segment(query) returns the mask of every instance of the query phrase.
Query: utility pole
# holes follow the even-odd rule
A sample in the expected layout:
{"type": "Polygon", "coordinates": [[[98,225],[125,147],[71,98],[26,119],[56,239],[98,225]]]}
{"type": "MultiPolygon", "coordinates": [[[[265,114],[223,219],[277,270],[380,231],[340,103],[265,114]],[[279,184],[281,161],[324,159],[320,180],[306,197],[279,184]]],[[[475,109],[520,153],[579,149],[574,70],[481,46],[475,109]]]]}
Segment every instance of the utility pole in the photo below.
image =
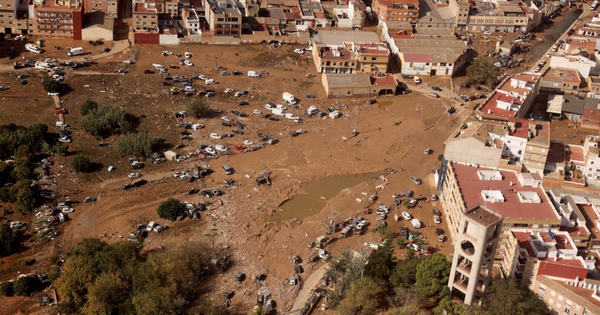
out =
{"type": "Polygon", "coordinates": [[[353,135],[355,136],[358,135],[357,127],[358,123],[359,112],[357,110],[356,116],[355,127],[353,131],[353,135]]]}
{"type": "Polygon", "coordinates": [[[330,218],[333,218],[332,231],[331,239],[333,239],[335,237],[336,227],[336,223],[338,220],[339,213],[334,210],[331,210],[331,214],[330,218]]]}

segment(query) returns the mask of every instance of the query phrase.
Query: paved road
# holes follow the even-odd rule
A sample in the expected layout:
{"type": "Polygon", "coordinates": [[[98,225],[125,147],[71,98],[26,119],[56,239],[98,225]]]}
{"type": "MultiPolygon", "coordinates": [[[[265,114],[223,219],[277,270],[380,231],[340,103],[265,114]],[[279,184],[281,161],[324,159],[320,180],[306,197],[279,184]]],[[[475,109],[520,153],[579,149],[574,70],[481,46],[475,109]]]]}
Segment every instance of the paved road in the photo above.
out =
{"type": "Polygon", "coordinates": [[[304,307],[304,306],[311,294],[311,290],[318,285],[319,285],[322,278],[325,274],[328,269],[328,264],[325,264],[319,268],[319,269],[309,276],[309,278],[304,282],[301,290],[299,291],[298,296],[291,310],[285,314],[300,314],[300,312],[304,307]]]}

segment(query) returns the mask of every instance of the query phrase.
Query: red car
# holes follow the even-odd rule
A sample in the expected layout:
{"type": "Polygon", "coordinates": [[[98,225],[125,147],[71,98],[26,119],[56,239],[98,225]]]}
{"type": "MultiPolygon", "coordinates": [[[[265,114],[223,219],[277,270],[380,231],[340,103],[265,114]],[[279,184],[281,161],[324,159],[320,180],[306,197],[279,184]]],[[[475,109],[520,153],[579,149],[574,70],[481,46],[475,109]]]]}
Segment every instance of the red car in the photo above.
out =
{"type": "Polygon", "coordinates": [[[55,110],[55,114],[67,114],[67,111],[65,109],[59,108],[55,110]]]}
{"type": "Polygon", "coordinates": [[[242,145],[236,145],[235,150],[242,150],[246,149],[246,147],[242,145]]]}
{"type": "Polygon", "coordinates": [[[156,73],[154,71],[150,70],[144,70],[144,74],[151,74],[156,73]]]}

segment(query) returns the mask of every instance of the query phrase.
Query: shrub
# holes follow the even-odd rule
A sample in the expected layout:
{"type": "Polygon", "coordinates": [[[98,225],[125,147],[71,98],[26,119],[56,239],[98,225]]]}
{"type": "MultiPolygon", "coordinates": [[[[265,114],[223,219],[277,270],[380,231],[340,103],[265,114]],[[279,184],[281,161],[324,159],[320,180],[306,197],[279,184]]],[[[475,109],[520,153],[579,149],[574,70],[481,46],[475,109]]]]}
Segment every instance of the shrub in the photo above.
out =
{"type": "Polygon", "coordinates": [[[86,157],[81,155],[78,155],[71,160],[71,167],[77,172],[82,173],[86,173],[90,171],[90,168],[91,164],[89,158],[86,157]]]}
{"type": "Polygon", "coordinates": [[[108,105],[103,105],[99,107],[91,110],[80,120],[79,127],[86,132],[92,135],[100,137],[105,137],[114,134],[123,134],[128,133],[134,130],[135,126],[133,122],[136,119],[131,115],[130,115],[116,107],[108,105]]]}
{"type": "Polygon", "coordinates": [[[178,200],[173,198],[169,198],[161,203],[158,208],[157,212],[160,218],[171,220],[175,220],[179,216],[183,214],[185,210],[185,206],[178,200]]]}
{"type": "Polygon", "coordinates": [[[131,133],[121,137],[114,148],[123,154],[129,154],[142,157],[150,157],[152,153],[156,150],[159,143],[159,139],[150,135],[146,133],[131,133]]]}
{"type": "Polygon", "coordinates": [[[480,84],[485,85],[491,88],[495,87],[500,81],[498,78],[499,74],[498,68],[494,66],[492,61],[484,59],[475,59],[472,63],[467,69],[467,80],[465,83],[468,85],[478,85],[480,84]]]}
{"type": "Polygon", "coordinates": [[[0,283],[0,294],[4,296],[10,296],[14,295],[13,284],[12,282],[6,281],[2,283],[0,283]]]}
{"type": "Polygon", "coordinates": [[[83,117],[84,116],[86,115],[90,112],[98,108],[98,104],[96,101],[90,100],[86,100],[88,101],[85,101],[80,110],[83,117]]]}
{"type": "Polygon", "coordinates": [[[42,78],[42,85],[47,92],[50,93],[58,93],[60,90],[59,82],[57,81],[53,78],[49,76],[42,78]]]}
{"type": "Polygon", "coordinates": [[[203,100],[199,100],[197,99],[189,103],[188,106],[187,110],[190,115],[196,118],[209,118],[214,114],[214,110],[209,107],[203,100]]]}
{"type": "Polygon", "coordinates": [[[38,279],[36,278],[32,278],[27,276],[23,276],[14,281],[13,286],[14,290],[14,294],[20,296],[30,296],[31,294],[32,293],[36,291],[40,284],[38,279]]]}

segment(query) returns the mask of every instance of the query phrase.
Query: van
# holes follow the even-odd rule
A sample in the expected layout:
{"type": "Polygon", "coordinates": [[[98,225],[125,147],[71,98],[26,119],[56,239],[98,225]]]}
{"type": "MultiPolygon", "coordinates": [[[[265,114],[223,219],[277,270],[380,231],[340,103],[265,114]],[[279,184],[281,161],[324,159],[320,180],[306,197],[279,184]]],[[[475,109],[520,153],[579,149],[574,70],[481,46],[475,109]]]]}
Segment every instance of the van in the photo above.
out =
{"type": "Polygon", "coordinates": [[[308,114],[311,115],[317,114],[319,111],[317,107],[315,106],[310,106],[307,111],[308,114]]]}
{"type": "Polygon", "coordinates": [[[208,85],[213,85],[218,83],[217,81],[213,79],[208,79],[208,77],[205,81],[205,84],[208,85]]]}
{"type": "Polygon", "coordinates": [[[152,64],[152,67],[158,70],[164,69],[164,67],[162,65],[158,64],[152,64]]]}
{"type": "Polygon", "coordinates": [[[342,114],[338,111],[334,111],[330,113],[329,116],[331,119],[335,119],[340,117],[341,115],[342,114]]]}
{"type": "Polygon", "coordinates": [[[286,92],[284,93],[283,94],[283,98],[284,102],[289,103],[291,103],[295,101],[295,97],[290,93],[286,92]]]}
{"type": "Polygon", "coordinates": [[[42,51],[39,46],[38,46],[31,44],[26,44],[25,47],[25,49],[29,51],[34,53],[41,54],[42,52],[42,51]]]}
{"type": "Polygon", "coordinates": [[[420,78],[417,76],[416,75],[413,79],[415,83],[416,84],[420,84],[422,82],[420,78]]]}
{"type": "Polygon", "coordinates": [[[248,71],[247,75],[249,76],[247,77],[260,77],[260,74],[255,71],[248,71]]]}
{"type": "Polygon", "coordinates": [[[55,127],[65,127],[69,126],[67,124],[63,122],[57,121],[55,125],[57,126],[55,127]]]}
{"type": "Polygon", "coordinates": [[[411,223],[415,229],[421,228],[421,222],[417,219],[413,219],[412,218],[411,223]]]}
{"type": "Polygon", "coordinates": [[[222,165],[222,167],[226,175],[231,175],[233,172],[233,170],[227,165],[222,165]]]}
{"type": "Polygon", "coordinates": [[[68,56],[74,56],[83,55],[84,53],[84,51],[82,47],[76,47],[78,48],[73,48],[68,52],[68,56]]]}
{"type": "Polygon", "coordinates": [[[281,116],[285,116],[285,114],[282,109],[273,109],[272,112],[273,115],[281,116]]]}

